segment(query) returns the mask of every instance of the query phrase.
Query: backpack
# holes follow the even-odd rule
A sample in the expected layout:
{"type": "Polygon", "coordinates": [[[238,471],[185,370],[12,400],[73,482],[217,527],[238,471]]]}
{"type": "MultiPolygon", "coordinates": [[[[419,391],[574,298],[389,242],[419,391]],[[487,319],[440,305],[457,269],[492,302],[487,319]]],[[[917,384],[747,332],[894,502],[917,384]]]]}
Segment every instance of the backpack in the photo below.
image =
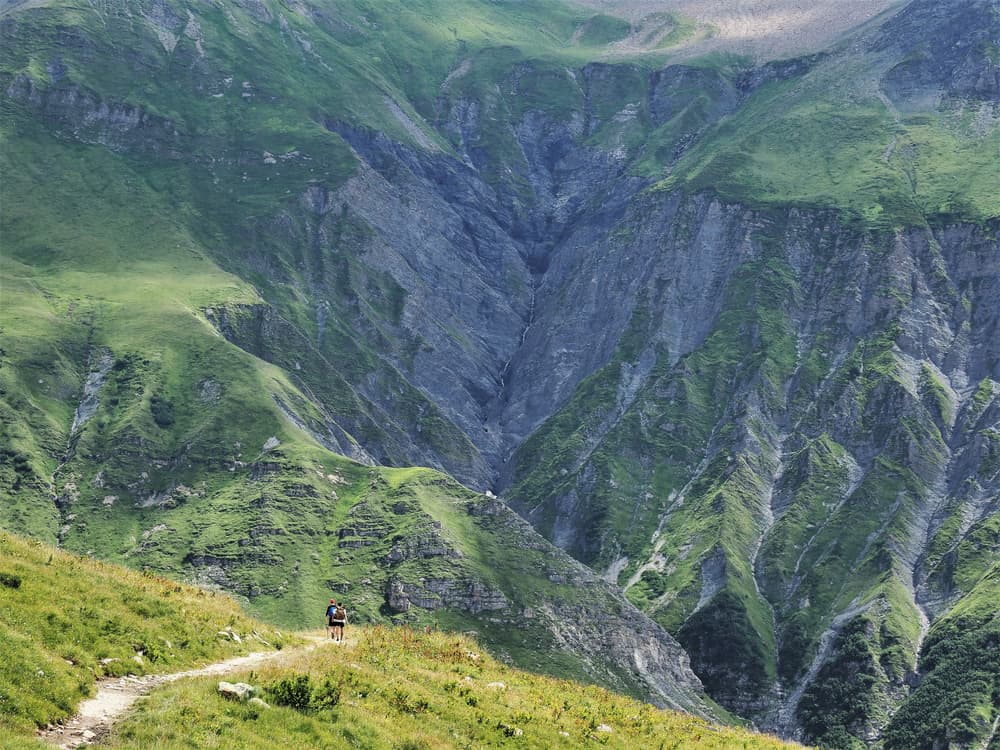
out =
{"type": "Polygon", "coordinates": [[[346,612],[343,606],[338,606],[334,614],[334,619],[340,621],[346,620],[346,612]]]}
{"type": "Polygon", "coordinates": [[[335,613],[335,608],[333,604],[329,605],[326,611],[326,615],[329,619],[333,617],[335,613]]]}

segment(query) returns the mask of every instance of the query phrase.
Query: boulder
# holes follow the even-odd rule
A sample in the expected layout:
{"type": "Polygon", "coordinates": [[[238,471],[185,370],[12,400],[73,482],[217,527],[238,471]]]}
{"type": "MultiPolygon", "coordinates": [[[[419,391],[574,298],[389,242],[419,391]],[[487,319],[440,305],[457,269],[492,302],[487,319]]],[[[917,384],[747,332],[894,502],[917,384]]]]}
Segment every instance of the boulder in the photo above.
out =
{"type": "Polygon", "coordinates": [[[220,681],[217,688],[218,692],[226,699],[244,702],[252,698],[255,691],[254,687],[246,683],[232,683],[224,681],[220,681]]]}

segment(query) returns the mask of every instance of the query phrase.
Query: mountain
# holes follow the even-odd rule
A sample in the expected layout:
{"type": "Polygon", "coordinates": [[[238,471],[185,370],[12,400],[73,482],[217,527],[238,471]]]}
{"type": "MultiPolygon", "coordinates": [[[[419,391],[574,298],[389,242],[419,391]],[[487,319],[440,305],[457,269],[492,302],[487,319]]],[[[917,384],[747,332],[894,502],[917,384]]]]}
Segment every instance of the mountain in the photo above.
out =
{"type": "Polygon", "coordinates": [[[767,44],[743,44],[729,6],[689,3],[686,16],[639,3],[603,4],[597,10],[558,3],[218,1],[206,6],[160,0],[72,6],[60,2],[9,4],[2,13],[3,200],[2,463],[0,524],[67,547],[236,591],[260,614],[303,625],[331,589],[345,593],[367,617],[468,627],[516,662],[708,713],[699,691],[764,727],[829,747],[981,746],[997,733],[995,572],[1000,541],[1000,193],[997,189],[1000,13],[993,2],[871,4],[860,18],[823,6],[812,21],[792,3],[773,3],[794,30],[751,12],[747,28],[775,28],[767,44]],[[583,629],[611,613],[623,646],[606,654],[583,629]],[[628,648],[648,642],[656,668],[628,648]],[[955,641],[984,650],[977,663],[955,641]]]}

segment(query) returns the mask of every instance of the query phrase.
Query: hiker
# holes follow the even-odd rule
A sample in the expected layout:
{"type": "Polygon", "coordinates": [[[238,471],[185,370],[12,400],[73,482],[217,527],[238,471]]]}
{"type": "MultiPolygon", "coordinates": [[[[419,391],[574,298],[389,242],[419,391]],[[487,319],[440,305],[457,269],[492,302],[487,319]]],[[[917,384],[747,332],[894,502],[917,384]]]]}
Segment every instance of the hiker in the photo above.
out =
{"type": "Polygon", "coordinates": [[[334,638],[334,617],[336,610],[337,603],[334,599],[330,599],[330,602],[325,613],[327,628],[331,638],[334,638]]]}
{"type": "Polygon", "coordinates": [[[335,606],[333,613],[329,620],[331,627],[331,637],[338,642],[343,642],[344,628],[346,624],[346,611],[342,602],[337,602],[335,606]]]}

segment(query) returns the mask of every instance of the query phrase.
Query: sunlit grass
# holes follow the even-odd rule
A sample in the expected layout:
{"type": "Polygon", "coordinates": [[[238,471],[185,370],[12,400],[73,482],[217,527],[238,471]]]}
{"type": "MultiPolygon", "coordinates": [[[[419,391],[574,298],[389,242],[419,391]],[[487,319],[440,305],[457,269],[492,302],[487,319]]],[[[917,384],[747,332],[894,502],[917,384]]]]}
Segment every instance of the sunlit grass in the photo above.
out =
{"type": "Polygon", "coordinates": [[[170,672],[236,655],[283,645],[289,638],[245,615],[232,598],[65,552],[0,531],[0,730],[16,735],[72,714],[79,701],[90,694],[95,680],[103,676],[170,672]],[[245,637],[241,644],[218,634],[228,627],[245,637]],[[260,638],[246,636],[256,631],[260,638]]]}
{"type": "Polygon", "coordinates": [[[534,675],[505,666],[486,655],[474,641],[454,634],[379,627],[364,629],[348,627],[348,642],[295,655],[290,661],[237,676],[264,690],[280,681],[306,675],[314,692],[328,679],[339,692],[339,702],[332,710],[298,709],[275,705],[268,709],[226,702],[217,696],[213,679],[175,685],[154,694],[138,713],[115,728],[107,747],[302,748],[357,744],[367,748],[556,747],[601,746],[611,748],[776,748],[790,746],[775,738],[717,726],[685,714],[666,711],[593,687],[534,675]]]}

